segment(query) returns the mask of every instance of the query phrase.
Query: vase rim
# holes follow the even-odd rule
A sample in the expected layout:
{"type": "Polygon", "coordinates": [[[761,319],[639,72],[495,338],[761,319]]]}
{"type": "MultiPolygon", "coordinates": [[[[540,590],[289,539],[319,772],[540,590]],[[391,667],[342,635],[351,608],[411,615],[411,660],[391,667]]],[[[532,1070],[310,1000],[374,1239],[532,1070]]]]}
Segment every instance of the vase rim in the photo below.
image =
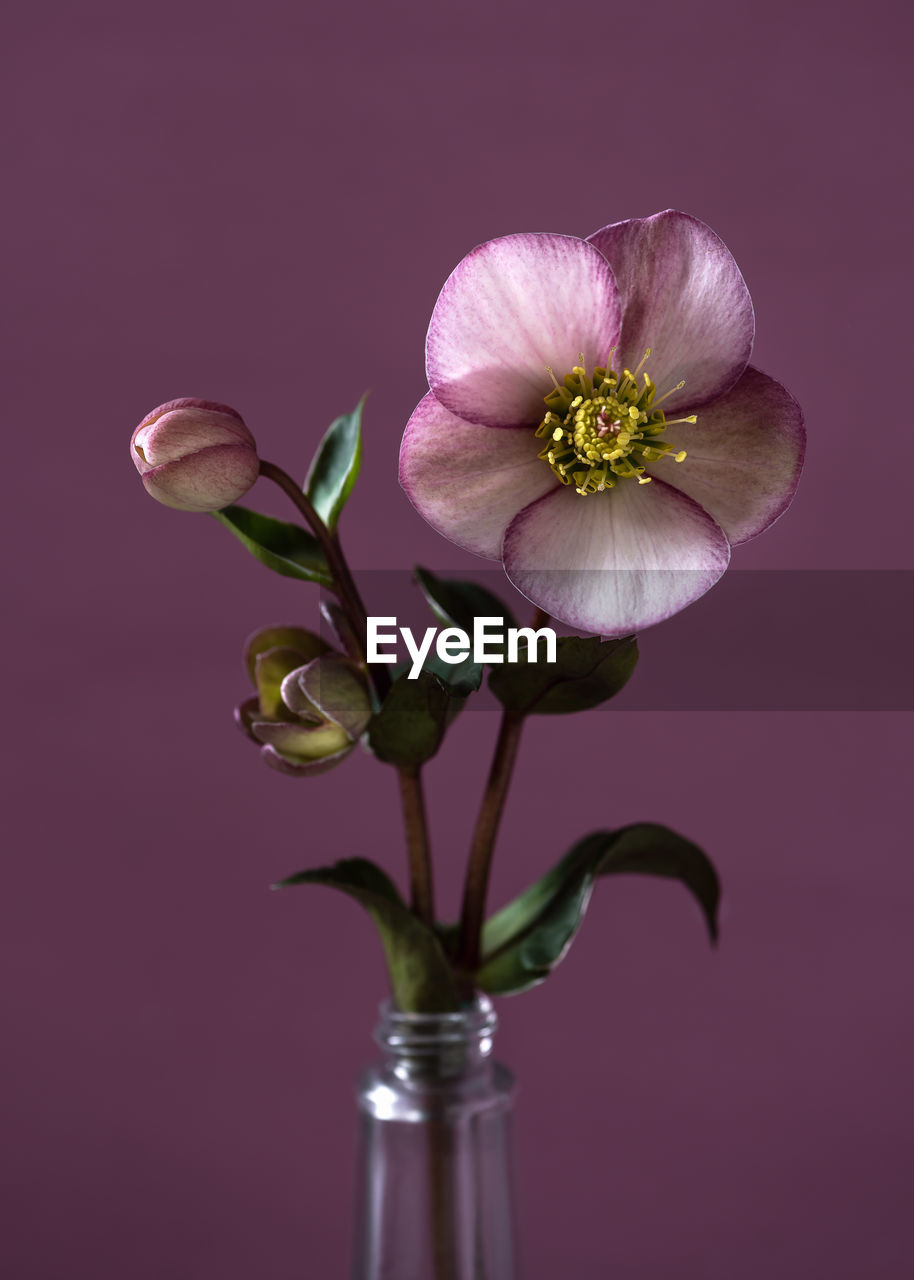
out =
{"type": "Polygon", "coordinates": [[[438,1022],[455,1025],[477,1018],[482,1018],[486,1020],[497,1019],[491,1000],[483,993],[477,993],[472,1002],[463,1005],[457,1010],[435,1012],[429,1011],[404,1011],[397,1009],[390,997],[384,999],[379,1006],[379,1012],[382,1018],[395,1021],[404,1025],[417,1025],[427,1022],[438,1022]]]}
{"type": "Polygon", "coordinates": [[[488,997],[481,995],[472,1003],[459,1010],[436,1013],[397,1010],[389,998],[380,1004],[381,1021],[375,1033],[375,1039],[382,1048],[397,1055],[404,1053],[411,1057],[440,1054],[444,1050],[462,1048],[487,1058],[491,1052],[493,1037],[498,1024],[498,1018],[488,997]]]}

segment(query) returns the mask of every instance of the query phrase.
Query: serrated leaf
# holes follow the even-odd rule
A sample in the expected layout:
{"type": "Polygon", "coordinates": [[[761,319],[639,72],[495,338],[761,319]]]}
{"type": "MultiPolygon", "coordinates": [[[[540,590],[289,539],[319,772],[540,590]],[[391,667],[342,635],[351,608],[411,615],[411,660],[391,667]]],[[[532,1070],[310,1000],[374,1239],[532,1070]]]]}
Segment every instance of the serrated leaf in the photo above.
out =
{"type": "Polygon", "coordinates": [[[485,588],[472,581],[439,578],[428,570],[416,565],[414,575],[434,615],[444,627],[455,626],[465,631],[472,637],[475,617],[496,617],[502,619],[504,628],[513,627],[517,625],[511,610],[496,596],[485,588]]]}
{"type": "Polygon", "coordinates": [[[489,920],[483,928],[482,959],[476,977],[477,984],[492,995],[519,992],[544,980],[567,952],[584,916],[597,877],[626,873],[643,874],[679,880],[695,897],[704,915],[712,941],[716,941],[720,883],[710,858],[696,845],[663,825],[642,822],[611,832],[596,832],[580,840],[555,867],[489,920]]]}
{"type": "Polygon", "coordinates": [[[354,410],[337,418],[327,430],[318,447],[305,482],[305,492],[320,517],[331,532],[335,531],[340,515],[358,476],[361,463],[361,419],[365,396],[354,410]]]}
{"type": "Polygon", "coordinates": [[[489,688],[506,709],[520,715],[569,713],[589,709],[607,701],[624,687],[634,670],[638,656],[635,637],[608,640],[562,636],[557,638],[555,664],[544,661],[541,648],[538,662],[532,663],[519,661],[492,667],[489,678],[489,688]]]}
{"type": "Polygon", "coordinates": [[[403,1012],[451,1012],[460,1008],[453,973],[436,934],[412,914],[393,883],[383,870],[369,860],[354,858],[340,861],[332,866],[303,871],[271,886],[276,889],[305,884],[320,884],[340,890],[360,903],[370,914],[379,932],[384,949],[395,1003],[403,1012]]]}
{"type": "Polygon", "coordinates": [[[372,751],[382,761],[401,767],[412,767],[422,764],[436,753],[441,743],[448,721],[449,697],[440,680],[430,672],[422,670],[414,680],[406,674],[399,676],[392,685],[379,712],[373,717],[368,726],[368,741],[372,751]]]}
{"type": "Polygon", "coordinates": [[[240,506],[230,506],[212,514],[264,565],[280,575],[331,587],[332,576],[322,549],[314,536],[299,526],[274,519],[240,506]]]}

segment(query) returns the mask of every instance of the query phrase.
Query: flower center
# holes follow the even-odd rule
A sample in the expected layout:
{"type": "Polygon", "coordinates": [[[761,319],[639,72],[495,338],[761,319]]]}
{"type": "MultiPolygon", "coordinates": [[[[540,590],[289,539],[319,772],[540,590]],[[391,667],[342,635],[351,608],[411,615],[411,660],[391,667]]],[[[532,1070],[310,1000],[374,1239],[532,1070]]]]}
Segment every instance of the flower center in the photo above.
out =
{"type": "MultiPolygon", "coordinates": [[[[671,454],[676,462],[684,461],[686,452],[659,438],[669,424],[658,404],[685,385],[682,381],[655,401],[656,387],[643,367],[651,353],[650,347],[633,373],[626,369],[619,375],[608,360],[605,367],[595,366],[592,378],[586,373],[583,356],[559,386],[549,368],[555,389],[543,398],[548,409],[535,434],[549,441],[538,456],[547,462],[563,485],[574,484],[578,494],[583,496],[613,488],[619,479],[636,479],[639,484],[648,484],[652,478],[645,473],[645,464],[671,454]]],[[[697,415],[671,421],[695,423],[697,415]]]]}

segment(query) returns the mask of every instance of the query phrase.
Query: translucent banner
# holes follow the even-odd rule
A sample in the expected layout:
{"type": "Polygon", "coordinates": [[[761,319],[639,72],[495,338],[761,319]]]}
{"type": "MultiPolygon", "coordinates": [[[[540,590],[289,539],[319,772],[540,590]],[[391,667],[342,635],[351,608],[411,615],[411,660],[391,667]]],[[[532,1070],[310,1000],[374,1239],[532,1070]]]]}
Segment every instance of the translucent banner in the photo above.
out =
{"type": "MultiPolygon", "coordinates": [[[[639,634],[640,662],[629,684],[605,709],[657,711],[831,711],[914,711],[914,570],[730,570],[711,591],[673,617],[639,634]]],[[[412,576],[405,572],[360,570],[357,575],[369,615],[391,619],[420,638],[430,626],[439,627],[412,576]]],[[[515,592],[499,569],[438,575],[471,579],[501,598],[514,612],[518,626],[529,626],[535,609],[515,592]]],[[[583,588],[623,596],[632,586],[624,574],[596,575],[583,588]]],[[[468,703],[468,708],[495,708],[496,701],[484,686],[468,703]]],[[[551,623],[559,634],[577,634],[555,621],[551,623]]],[[[398,659],[406,664],[410,655],[401,642],[398,659]]]]}

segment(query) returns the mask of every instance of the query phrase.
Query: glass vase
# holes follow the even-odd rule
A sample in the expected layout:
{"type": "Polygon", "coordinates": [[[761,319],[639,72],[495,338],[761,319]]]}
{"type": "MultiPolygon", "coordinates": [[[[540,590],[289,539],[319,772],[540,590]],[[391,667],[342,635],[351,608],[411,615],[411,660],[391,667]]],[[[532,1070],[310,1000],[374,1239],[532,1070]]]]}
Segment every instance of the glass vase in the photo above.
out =
{"type": "Polygon", "coordinates": [[[385,1002],[375,1037],[385,1056],[363,1074],[358,1092],[359,1138],[353,1280],[515,1280],[513,1192],[509,1142],[513,1076],[491,1057],[497,1019],[489,1000],[483,997],[462,1012],[441,1014],[401,1013],[385,1002]]]}

